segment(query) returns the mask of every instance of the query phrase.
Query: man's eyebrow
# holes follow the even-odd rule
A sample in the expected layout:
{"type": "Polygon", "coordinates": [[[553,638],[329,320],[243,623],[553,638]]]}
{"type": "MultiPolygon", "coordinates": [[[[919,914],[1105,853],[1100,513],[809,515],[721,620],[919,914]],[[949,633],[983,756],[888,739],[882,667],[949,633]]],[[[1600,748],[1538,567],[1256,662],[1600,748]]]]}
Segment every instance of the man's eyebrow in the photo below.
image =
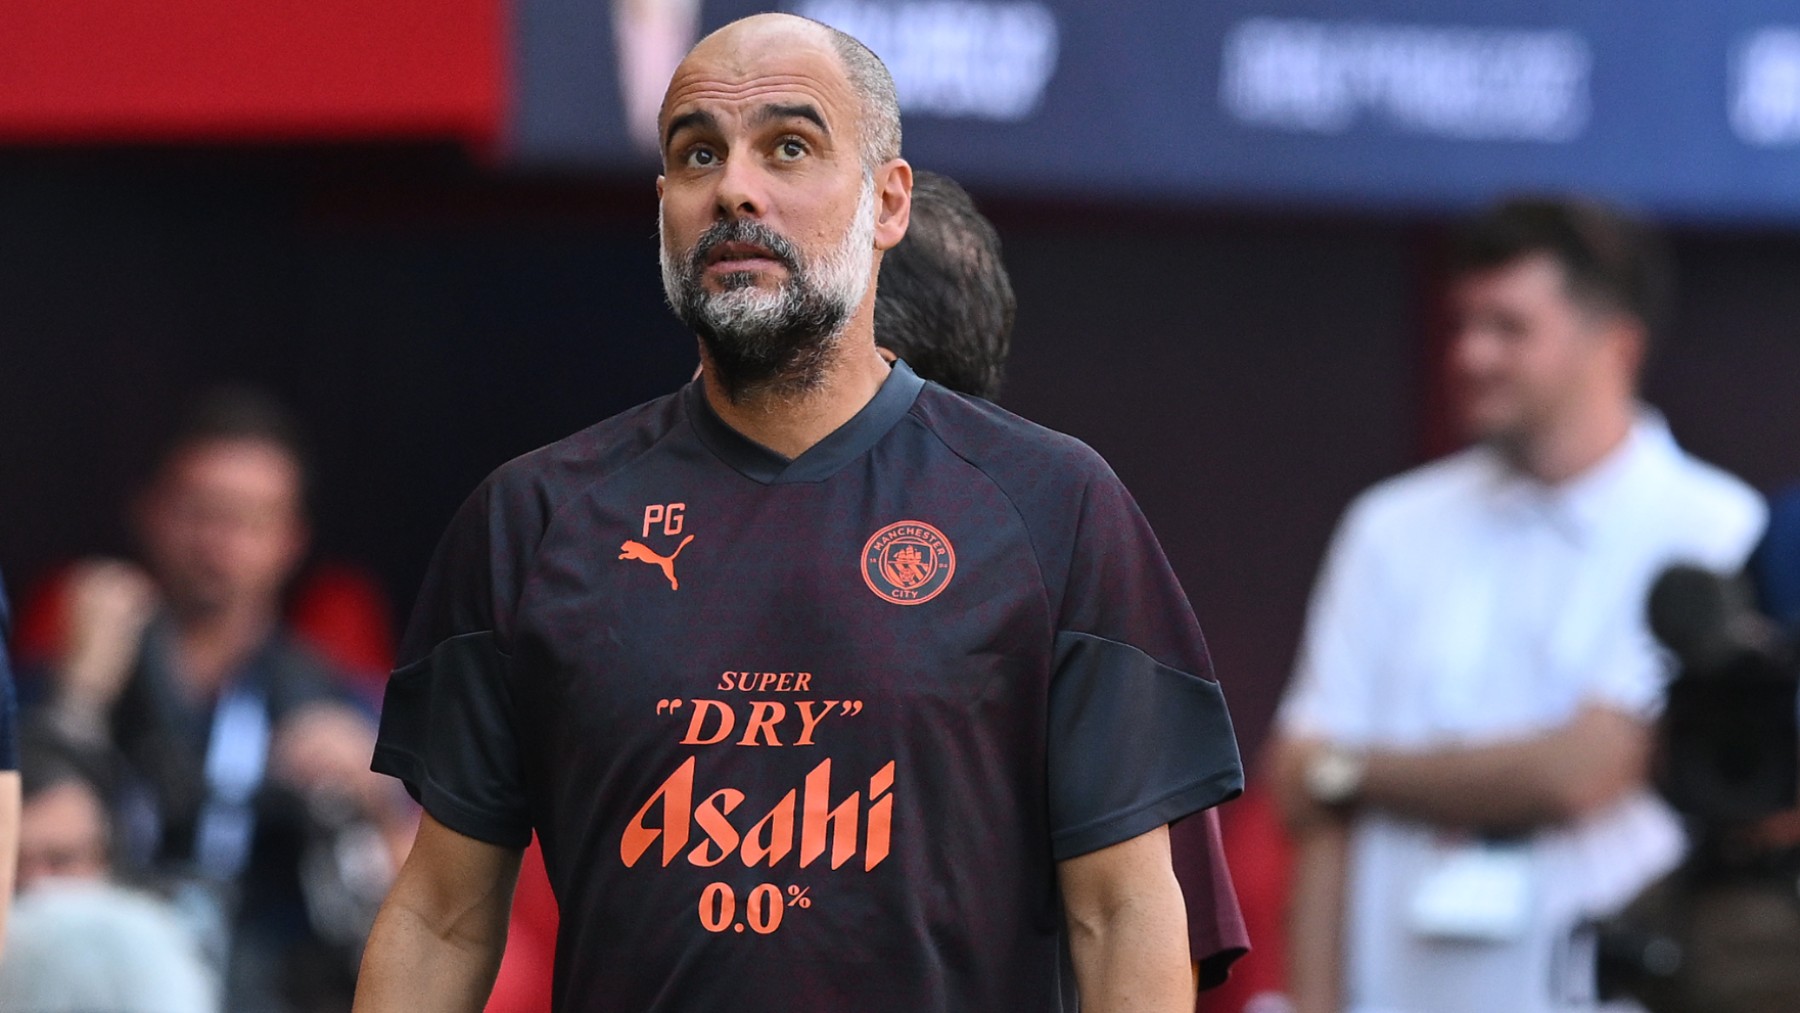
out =
{"type": "Polygon", "coordinates": [[[718,125],[714,115],[703,110],[696,110],[676,117],[671,120],[665,133],[664,142],[665,148],[672,143],[676,134],[683,129],[694,128],[717,131],[718,125]]]}
{"type": "Polygon", "coordinates": [[[803,103],[797,104],[773,104],[765,105],[756,110],[751,119],[752,125],[761,125],[772,121],[786,119],[802,119],[812,122],[822,131],[829,135],[831,131],[814,105],[803,103]]]}

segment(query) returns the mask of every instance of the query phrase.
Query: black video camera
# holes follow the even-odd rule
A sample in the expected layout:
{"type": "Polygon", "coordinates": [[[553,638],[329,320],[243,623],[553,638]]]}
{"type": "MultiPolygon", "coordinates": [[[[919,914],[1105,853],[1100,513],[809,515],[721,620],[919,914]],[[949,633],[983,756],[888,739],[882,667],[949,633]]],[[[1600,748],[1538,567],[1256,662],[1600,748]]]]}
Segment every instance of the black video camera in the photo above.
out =
{"type": "Polygon", "coordinates": [[[1795,649],[1756,609],[1744,584],[1696,567],[1676,566],[1662,573],[1648,601],[1651,629],[1680,663],[1658,729],[1655,786],[1687,822],[1691,854],[1680,868],[1644,891],[1621,914],[1597,927],[1595,937],[1599,994],[1605,1000],[1629,995],[1654,1013],[1793,1013],[1800,1010],[1800,847],[1771,845],[1759,830],[1764,821],[1795,809],[1800,779],[1800,668],[1795,649]]]}
{"type": "MultiPolygon", "coordinates": [[[[1800,774],[1800,716],[1795,703],[1800,681],[1794,649],[1756,609],[1744,584],[1692,566],[1675,566],[1664,572],[1653,587],[1649,603],[1650,628],[1681,664],[1669,689],[1660,734],[1656,784],[1663,795],[1701,834],[1696,844],[1728,846],[1730,831],[1794,807],[1800,774]]],[[[1732,855],[1705,854],[1703,858],[1731,861],[1732,855]]]]}

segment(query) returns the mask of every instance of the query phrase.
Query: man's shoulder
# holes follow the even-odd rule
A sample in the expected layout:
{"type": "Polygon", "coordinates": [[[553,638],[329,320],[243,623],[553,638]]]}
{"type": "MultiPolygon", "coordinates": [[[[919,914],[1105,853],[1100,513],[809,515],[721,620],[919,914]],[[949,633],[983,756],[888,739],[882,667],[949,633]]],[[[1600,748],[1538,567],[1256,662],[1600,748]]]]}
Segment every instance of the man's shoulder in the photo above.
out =
{"type": "Polygon", "coordinates": [[[1657,510],[1672,528],[1712,542],[1712,547],[1741,561],[1761,536],[1769,517],[1768,504],[1761,494],[1739,477],[1676,447],[1669,458],[1661,488],[1653,497],[1657,510]]]}
{"type": "Polygon", "coordinates": [[[1673,472],[1669,490],[1676,504],[1707,519],[1747,521],[1766,517],[1767,504],[1762,495],[1746,482],[1733,474],[1684,450],[1678,449],[1672,459],[1673,472]]]}
{"type": "Polygon", "coordinates": [[[680,426],[684,416],[680,391],[641,404],[556,441],[513,458],[490,473],[475,494],[506,514],[523,509],[548,515],[579,492],[622,471],[680,426]]]}
{"type": "Polygon", "coordinates": [[[1439,521],[1476,503],[1485,484],[1493,479],[1493,464],[1489,451],[1478,446],[1461,450],[1377,482],[1355,497],[1346,513],[1346,522],[1366,531],[1402,535],[1422,522],[1439,521]]]}
{"type": "Polygon", "coordinates": [[[980,398],[960,394],[928,382],[913,406],[912,414],[944,447],[1009,492],[1039,491],[1060,494],[1078,491],[1095,480],[1118,481],[1101,455],[1079,439],[1034,422],[980,398]]]}

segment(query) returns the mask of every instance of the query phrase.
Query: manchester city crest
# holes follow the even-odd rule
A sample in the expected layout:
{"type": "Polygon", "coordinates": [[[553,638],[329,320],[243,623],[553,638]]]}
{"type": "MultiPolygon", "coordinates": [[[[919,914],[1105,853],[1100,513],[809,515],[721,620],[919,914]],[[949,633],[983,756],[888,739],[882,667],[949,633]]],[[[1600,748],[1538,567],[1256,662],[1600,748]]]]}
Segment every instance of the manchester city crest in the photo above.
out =
{"type": "Polygon", "coordinates": [[[862,553],[862,566],[865,582],[874,593],[892,603],[902,605],[922,604],[941,593],[955,573],[955,553],[947,538],[932,525],[910,520],[889,524],[875,533],[866,544],[862,553]]]}

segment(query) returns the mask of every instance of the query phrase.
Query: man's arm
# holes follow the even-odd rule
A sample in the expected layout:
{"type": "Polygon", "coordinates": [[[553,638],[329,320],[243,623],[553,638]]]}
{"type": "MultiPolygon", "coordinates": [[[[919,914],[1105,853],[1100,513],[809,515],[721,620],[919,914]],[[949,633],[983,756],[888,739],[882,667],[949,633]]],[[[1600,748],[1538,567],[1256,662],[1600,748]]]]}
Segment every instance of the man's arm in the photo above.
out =
{"type": "Polygon", "coordinates": [[[1088,1013],[1191,1013],[1195,999],[1186,940],[1185,909],[1173,869],[1166,825],[1137,837],[1057,864],[1081,1006],[1088,1013]]]}
{"type": "Polygon", "coordinates": [[[1608,707],[1587,704],[1566,725],[1537,736],[1481,746],[1412,752],[1377,750],[1365,754],[1366,767],[1356,802],[1436,825],[1506,832],[1571,822],[1599,810],[1647,780],[1652,735],[1645,721],[1608,707]]]}
{"type": "Polygon", "coordinates": [[[382,1013],[423,1010],[447,1013],[479,1013],[488,998],[503,954],[512,896],[520,865],[521,851],[474,840],[444,826],[424,813],[415,844],[375,921],[364,955],[354,1003],[354,1013],[382,1013]]]}
{"type": "Polygon", "coordinates": [[[1314,740],[1281,738],[1272,745],[1272,786],[1285,827],[1293,842],[1286,926],[1288,949],[1286,957],[1287,990],[1297,1013],[1337,1013],[1343,1006],[1343,928],[1348,877],[1349,826],[1345,814],[1322,808],[1311,801],[1306,791],[1304,769],[1321,745],[1314,740]]]}
{"type": "Polygon", "coordinates": [[[1345,910],[1345,891],[1348,878],[1348,826],[1341,820],[1325,820],[1295,831],[1286,927],[1288,940],[1287,967],[1288,992],[1297,1013],[1335,1013],[1342,1008],[1343,954],[1342,928],[1345,910]]]}

